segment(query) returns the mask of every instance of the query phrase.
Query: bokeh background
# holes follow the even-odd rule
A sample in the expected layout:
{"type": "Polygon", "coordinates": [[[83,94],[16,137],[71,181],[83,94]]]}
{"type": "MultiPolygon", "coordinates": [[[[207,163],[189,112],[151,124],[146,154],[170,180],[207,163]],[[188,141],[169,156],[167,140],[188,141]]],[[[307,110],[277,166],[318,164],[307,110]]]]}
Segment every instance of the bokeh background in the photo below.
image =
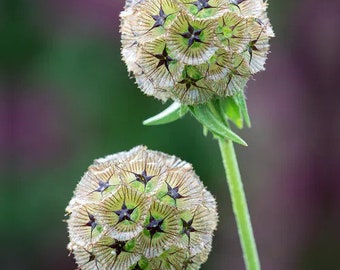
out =
{"type": "MultiPolygon", "coordinates": [[[[209,260],[201,269],[222,269],[239,270],[244,269],[241,252],[217,144],[211,137],[204,138],[199,124],[190,116],[169,125],[157,127],[143,127],[141,121],[162,110],[165,105],[141,93],[128,75],[120,57],[119,14],[124,4],[124,0],[0,0],[0,181],[0,269],[9,270],[72,269],[76,267],[66,249],[67,241],[66,224],[62,222],[65,208],[80,177],[94,158],[127,149],[139,144],[173,154],[193,163],[196,171],[218,200],[220,221],[209,260]]],[[[237,147],[243,177],[262,263],[264,270],[340,270],[340,120],[339,32],[339,2],[335,0],[321,2],[316,0],[284,1],[271,0],[269,12],[277,37],[272,41],[271,54],[266,66],[267,71],[257,75],[248,85],[247,94],[253,127],[240,132],[250,147],[237,147]]]]}

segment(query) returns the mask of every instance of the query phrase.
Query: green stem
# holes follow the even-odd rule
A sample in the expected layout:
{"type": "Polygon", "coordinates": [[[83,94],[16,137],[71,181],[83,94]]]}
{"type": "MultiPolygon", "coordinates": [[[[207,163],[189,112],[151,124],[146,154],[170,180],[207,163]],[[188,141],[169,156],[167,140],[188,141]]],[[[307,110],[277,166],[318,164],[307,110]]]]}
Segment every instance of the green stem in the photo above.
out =
{"type": "Polygon", "coordinates": [[[239,235],[243,252],[243,255],[246,267],[247,270],[259,270],[261,269],[257,250],[254,236],[247,204],[240,173],[236,156],[234,148],[232,141],[228,140],[219,139],[219,144],[224,166],[226,172],[227,180],[231,197],[232,205],[237,225],[239,235]]]}

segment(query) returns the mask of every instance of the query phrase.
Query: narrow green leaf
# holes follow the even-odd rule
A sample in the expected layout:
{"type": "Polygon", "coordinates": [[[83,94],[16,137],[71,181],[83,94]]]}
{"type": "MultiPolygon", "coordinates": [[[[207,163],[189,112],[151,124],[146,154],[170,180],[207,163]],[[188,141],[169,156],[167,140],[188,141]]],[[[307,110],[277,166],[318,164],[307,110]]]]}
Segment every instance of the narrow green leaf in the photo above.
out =
{"type": "Polygon", "coordinates": [[[210,110],[207,104],[202,105],[190,106],[189,108],[192,113],[197,120],[205,127],[211,132],[216,135],[225,139],[228,139],[235,142],[245,146],[247,146],[246,142],[242,139],[236,134],[232,131],[219,119],[220,117],[210,110]]]}
{"type": "Polygon", "coordinates": [[[215,99],[207,103],[208,108],[215,116],[218,121],[222,123],[229,128],[228,118],[226,116],[225,112],[221,111],[219,99],[215,99]]]}
{"type": "Polygon", "coordinates": [[[240,129],[244,128],[243,127],[243,116],[237,100],[235,100],[234,96],[232,96],[222,99],[219,100],[220,108],[220,109],[227,117],[230,120],[240,129]]]}
{"type": "Polygon", "coordinates": [[[160,113],[144,121],[143,122],[144,125],[160,125],[165,124],[176,121],[177,120],[185,115],[188,111],[188,107],[177,102],[175,102],[172,104],[166,109],[160,113]]]}
{"type": "Polygon", "coordinates": [[[243,116],[245,122],[247,126],[248,127],[250,128],[251,127],[251,123],[247,107],[246,100],[245,96],[243,91],[240,92],[240,93],[236,95],[239,106],[240,109],[243,116]]]}

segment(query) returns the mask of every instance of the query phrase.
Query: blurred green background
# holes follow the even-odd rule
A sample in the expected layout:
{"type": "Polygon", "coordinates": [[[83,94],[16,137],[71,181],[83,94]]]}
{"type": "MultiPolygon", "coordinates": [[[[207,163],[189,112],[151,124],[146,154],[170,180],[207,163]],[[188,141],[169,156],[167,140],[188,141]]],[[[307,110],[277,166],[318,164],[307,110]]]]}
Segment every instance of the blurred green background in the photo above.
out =
{"type": "MultiPolygon", "coordinates": [[[[192,163],[197,173],[218,200],[220,221],[209,260],[201,269],[244,269],[241,251],[217,144],[210,136],[204,139],[201,126],[190,116],[166,126],[146,127],[141,124],[143,120],[160,111],[167,105],[143,95],[129,77],[120,56],[119,14],[124,4],[124,0],[0,0],[0,7],[0,213],[0,269],[8,270],[19,269],[76,269],[72,257],[68,257],[66,224],[62,222],[65,208],[78,181],[93,159],[144,144],[150,148],[173,154],[192,163]]],[[[273,41],[266,72],[259,74],[248,84],[247,93],[253,127],[240,132],[249,144],[249,148],[237,147],[243,177],[262,263],[264,270],[340,270],[340,194],[340,126],[338,62],[339,58],[339,2],[330,0],[324,3],[314,0],[287,1],[270,1],[269,13],[277,36],[273,41]]]]}

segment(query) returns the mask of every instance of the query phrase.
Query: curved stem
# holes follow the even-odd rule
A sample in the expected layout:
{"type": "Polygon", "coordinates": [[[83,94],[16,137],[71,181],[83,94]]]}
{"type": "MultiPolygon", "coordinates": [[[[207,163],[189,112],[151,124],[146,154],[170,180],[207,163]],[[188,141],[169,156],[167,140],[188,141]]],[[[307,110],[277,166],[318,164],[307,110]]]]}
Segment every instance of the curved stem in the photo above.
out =
{"type": "Polygon", "coordinates": [[[226,172],[227,180],[231,197],[233,210],[235,217],[236,221],[245,263],[247,270],[260,270],[261,268],[252,227],[248,208],[242,182],[237,160],[234,148],[232,141],[228,140],[219,139],[219,144],[224,166],[226,172]]]}

